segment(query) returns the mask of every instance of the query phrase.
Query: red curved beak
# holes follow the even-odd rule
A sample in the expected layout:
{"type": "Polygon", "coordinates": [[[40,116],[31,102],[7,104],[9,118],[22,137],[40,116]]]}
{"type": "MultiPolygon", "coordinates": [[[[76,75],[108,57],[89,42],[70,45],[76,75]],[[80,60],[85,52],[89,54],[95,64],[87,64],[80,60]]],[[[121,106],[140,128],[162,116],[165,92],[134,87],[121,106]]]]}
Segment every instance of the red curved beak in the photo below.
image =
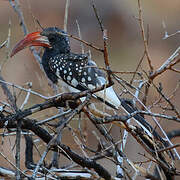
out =
{"type": "Polygon", "coordinates": [[[51,47],[49,43],[48,38],[45,36],[40,35],[40,32],[38,31],[36,32],[34,32],[29,34],[25,36],[25,38],[18,42],[12,50],[11,55],[10,53],[10,57],[14,56],[16,53],[27,47],[34,46],[40,46],[47,47],[51,47]]]}

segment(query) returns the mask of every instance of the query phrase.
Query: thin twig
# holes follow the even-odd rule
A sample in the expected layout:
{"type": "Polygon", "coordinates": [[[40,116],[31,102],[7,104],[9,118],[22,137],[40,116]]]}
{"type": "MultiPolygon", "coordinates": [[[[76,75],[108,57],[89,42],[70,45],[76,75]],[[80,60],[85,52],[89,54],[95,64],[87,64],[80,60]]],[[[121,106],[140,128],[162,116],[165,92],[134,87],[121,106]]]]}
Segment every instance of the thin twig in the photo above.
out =
{"type": "Polygon", "coordinates": [[[162,93],[160,89],[156,87],[154,83],[153,84],[153,85],[157,91],[162,97],[171,107],[173,111],[174,111],[178,118],[180,118],[180,113],[178,109],[176,107],[170,100],[170,99],[166,97],[166,95],[162,93]]]}
{"type": "Polygon", "coordinates": [[[21,111],[28,102],[31,92],[30,93],[31,89],[27,89],[30,91],[28,91],[24,101],[21,105],[21,107],[19,108],[21,111]]]}
{"type": "Polygon", "coordinates": [[[142,11],[141,0],[138,0],[139,15],[139,20],[141,31],[144,44],[145,52],[148,62],[150,68],[150,72],[153,72],[153,68],[151,60],[149,53],[147,40],[145,35],[144,24],[142,15],[142,11]]]}
{"type": "Polygon", "coordinates": [[[143,61],[145,54],[145,50],[136,68],[132,78],[130,82],[130,84],[132,84],[135,77],[136,73],[138,70],[143,61]]]}
{"type": "MultiPolygon", "coordinates": [[[[78,30],[79,38],[82,39],[80,28],[78,21],[77,19],[76,22],[78,30]]],[[[82,54],[84,54],[85,53],[83,43],[81,41],[80,43],[82,54]]]]}
{"type": "Polygon", "coordinates": [[[15,111],[19,108],[17,108],[15,100],[12,94],[7,86],[7,84],[3,82],[5,82],[5,81],[1,74],[1,71],[0,74],[0,84],[3,90],[3,91],[7,98],[8,103],[10,104],[13,111],[15,110],[15,111]]]}
{"type": "Polygon", "coordinates": [[[92,0],[92,5],[97,21],[98,19],[98,23],[100,26],[100,28],[103,34],[104,29],[102,21],[98,13],[96,6],[94,2],[94,0],[92,0]]]}
{"type": "Polygon", "coordinates": [[[34,170],[31,178],[34,179],[36,178],[36,174],[37,174],[41,165],[42,165],[45,158],[49,150],[48,146],[49,147],[48,145],[45,151],[44,151],[41,157],[41,158],[37,164],[35,169],[34,170]]]}
{"type": "Polygon", "coordinates": [[[32,94],[37,96],[46,100],[54,98],[59,96],[63,93],[56,94],[58,95],[50,96],[44,96],[41,94],[37,92],[33,91],[29,89],[27,89],[13,83],[8,82],[4,80],[3,81],[0,77],[0,83],[3,83],[8,85],[19,89],[24,91],[28,93],[29,92],[32,94]]]}
{"type": "Polygon", "coordinates": [[[68,19],[68,15],[70,3],[70,0],[66,0],[65,10],[64,21],[64,31],[67,32],[67,27],[68,19]]]}
{"type": "Polygon", "coordinates": [[[16,173],[16,179],[19,180],[21,179],[21,173],[20,175],[21,171],[18,170],[19,168],[20,169],[20,159],[21,161],[20,156],[20,149],[21,135],[21,124],[22,124],[20,119],[18,119],[17,122],[16,137],[16,157],[15,155],[16,159],[16,167],[18,168],[17,170],[16,173]]]}
{"type": "Polygon", "coordinates": [[[102,32],[103,39],[104,49],[103,47],[104,62],[105,66],[107,70],[107,76],[108,82],[112,83],[112,79],[111,76],[112,72],[110,68],[110,65],[108,56],[107,43],[108,37],[107,33],[107,29],[104,29],[104,27],[101,19],[99,15],[96,7],[94,1],[92,1],[92,5],[96,18],[98,21],[98,23],[100,27],[101,32],[102,32]]]}
{"type": "Polygon", "coordinates": [[[169,69],[177,73],[180,73],[180,70],[170,67],[172,68],[169,69]]]}
{"type": "Polygon", "coordinates": [[[2,61],[1,69],[3,69],[4,66],[7,61],[8,61],[10,52],[9,49],[10,45],[11,33],[11,21],[9,18],[8,30],[7,43],[5,44],[6,48],[6,56],[5,60],[2,61]]]}
{"type": "Polygon", "coordinates": [[[77,37],[70,34],[65,34],[61,32],[57,32],[57,33],[62,35],[67,36],[81,42],[92,48],[94,48],[94,49],[103,53],[104,53],[104,50],[94,45],[93,44],[83,40],[77,37]]]}
{"type": "Polygon", "coordinates": [[[163,39],[166,40],[166,39],[176,35],[179,34],[180,34],[180,30],[176,31],[175,33],[169,34],[168,33],[166,29],[166,26],[165,21],[162,21],[162,25],[165,31],[165,33],[163,39]]]}
{"type": "Polygon", "coordinates": [[[20,24],[22,28],[25,35],[29,34],[28,33],[27,26],[26,26],[24,18],[23,13],[20,8],[19,0],[13,0],[15,1],[9,0],[10,3],[12,7],[18,15],[19,21],[20,19],[20,24]]]}
{"type": "Polygon", "coordinates": [[[10,164],[16,169],[21,172],[21,175],[22,173],[25,177],[29,177],[22,171],[20,170],[22,169],[18,169],[18,167],[9,160],[8,157],[6,157],[0,150],[0,155],[10,164]]]}
{"type": "Polygon", "coordinates": [[[66,115],[70,113],[72,110],[68,110],[65,112],[60,113],[62,114],[58,114],[44,120],[40,121],[39,121],[35,124],[40,125],[41,125],[53,120],[54,120],[61,117],[66,115]]]}
{"type": "Polygon", "coordinates": [[[172,146],[158,150],[158,153],[165,152],[163,151],[168,151],[174,148],[176,148],[180,146],[180,143],[176,144],[172,146]]]}
{"type": "MultiPolygon", "coordinates": [[[[141,76],[141,73],[136,71],[110,71],[114,74],[137,74],[137,75],[141,76]]],[[[100,66],[96,67],[98,66],[87,66],[83,68],[97,68],[106,72],[109,71],[107,69],[103,67],[98,67],[100,66]]]]}
{"type": "Polygon", "coordinates": [[[180,49],[180,45],[175,51],[162,65],[155,71],[150,75],[150,77],[152,80],[157,76],[160,74],[162,74],[164,72],[173,65],[174,65],[180,61],[179,59],[176,59],[176,58],[179,54],[180,49]],[[176,62],[173,62],[174,61],[176,62]]]}

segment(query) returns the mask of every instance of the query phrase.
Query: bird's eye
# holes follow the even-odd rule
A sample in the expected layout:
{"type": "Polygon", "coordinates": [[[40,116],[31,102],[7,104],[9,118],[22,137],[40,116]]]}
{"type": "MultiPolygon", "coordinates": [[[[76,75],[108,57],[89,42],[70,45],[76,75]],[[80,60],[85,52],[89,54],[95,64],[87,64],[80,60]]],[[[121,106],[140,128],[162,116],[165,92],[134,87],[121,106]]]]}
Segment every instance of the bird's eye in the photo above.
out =
{"type": "Polygon", "coordinates": [[[55,41],[55,37],[52,36],[48,38],[50,42],[51,42],[55,41]]]}

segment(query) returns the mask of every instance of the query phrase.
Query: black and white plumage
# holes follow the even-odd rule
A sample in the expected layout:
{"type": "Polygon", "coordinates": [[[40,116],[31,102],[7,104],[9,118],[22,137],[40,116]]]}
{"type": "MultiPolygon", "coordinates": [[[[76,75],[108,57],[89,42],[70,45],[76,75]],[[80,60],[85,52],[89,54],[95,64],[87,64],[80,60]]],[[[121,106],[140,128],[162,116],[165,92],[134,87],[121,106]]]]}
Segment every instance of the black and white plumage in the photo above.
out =
{"type": "MultiPolygon", "coordinates": [[[[21,50],[28,46],[41,46],[45,48],[45,50],[42,59],[42,64],[46,73],[48,77],[52,82],[57,84],[59,79],[61,79],[70,86],[73,87],[73,91],[82,91],[90,89],[90,90],[103,85],[107,83],[105,73],[96,67],[96,63],[89,58],[88,54],[75,54],[70,51],[69,37],[68,39],[65,32],[55,27],[45,28],[42,32],[34,32],[29,34],[22,40],[16,44],[11,53],[11,57],[21,50]]],[[[128,113],[132,113],[138,110],[134,107],[128,101],[121,99],[121,102],[114,91],[112,86],[96,93],[95,92],[94,96],[107,104],[112,107],[116,109],[120,107],[128,113]]],[[[159,135],[153,128],[140,114],[136,114],[134,117],[144,130],[151,136],[151,133],[158,139],[163,143],[163,139],[159,135]]]]}
{"type": "MultiPolygon", "coordinates": [[[[11,55],[13,55],[26,46],[31,44],[37,46],[43,46],[45,49],[42,59],[42,64],[45,71],[49,79],[54,83],[58,83],[58,79],[61,79],[70,86],[74,88],[74,91],[78,91],[91,90],[97,87],[107,84],[106,76],[104,72],[98,68],[95,62],[91,60],[88,54],[76,54],[71,52],[69,38],[64,31],[56,27],[45,28],[42,32],[35,32],[28,35],[20,42],[17,45],[11,55]]],[[[120,101],[113,89],[113,87],[109,87],[104,90],[98,92],[93,95],[95,97],[106,103],[108,105],[116,109],[118,109],[120,105],[120,101]]]]}

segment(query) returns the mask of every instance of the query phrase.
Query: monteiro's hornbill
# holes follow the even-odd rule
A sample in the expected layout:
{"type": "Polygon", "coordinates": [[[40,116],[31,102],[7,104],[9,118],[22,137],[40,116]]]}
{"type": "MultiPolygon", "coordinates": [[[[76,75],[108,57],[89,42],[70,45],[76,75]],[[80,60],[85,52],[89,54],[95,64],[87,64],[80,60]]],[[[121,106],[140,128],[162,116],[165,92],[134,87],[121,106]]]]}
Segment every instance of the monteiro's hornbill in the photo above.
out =
{"type": "MultiPolygon", "coordinates": [[[[28,46],[41,46],[45,48],[45,50],[42,59],[42,64],[45,71],[48,77],[53,83],[57,83],[59,78],[72,87],[73,87],[73,91],[77,91],[91,90],[97,87],[107,84],[107,80],[106,79],[105,74],[102,70],[98,69],[95,62],[91,60],[88,54],[76,54],[71,52],[69,38],[64,31],[56,27],[45,28],[42,32],[34,32],[29,34],[22,40],[16,45],[12,51],[11,56],[12,56],[21,50],[28,46]]],[[[93,96],[99,99],[115,109],[118,109],[121,103],[119,99],[114,91],[112,86],[94,94],[93,96]]]]}
{"type": "MultiPolygon", "coordinates": [[[[30,46],[41,46],[45,48],[45,50],[42,59],[42,64],[45,71],[49,79],[54,83],[58,83],[58,79],[62,79],[66,83],[73,88],[74,91],[79,91],[90,90],[103,85],[107,83],[107,81],[104,72],[96,67],[96,63],[89,58],[88,54],[76,54],[71,52],[69,39],[66,33],[62,30],[56,27],[45,28],[42,32],[34,32],[26,35],[24,39],[17,43],[13,49],[11,55],[11,57],[24,48],[30,46]]],[[[122,99],[120,101],[119,99],[114,91],[112,86],[102,91],[96,93],[94,96],[107,104],[117,110],[121,105],[127,112],[131,113],[138,110],[129,102],[122,99]]],[[[137,121],[147,129],[151,131],[154,135],[162,140],[157,134],[149,123],[147,123],[145,119],[137,113],[134,117],[137,121]]]]}
{"type": "MultiPolygon", "coordinates": [[[[49,79],[54,83],[58,83],[58,79],[61,79],[73,88],[74,91],[81,91],[95,88],[101,86],[107,82],[105,75],[102,71],[96,67],[96,63],[89,58],[88,54],[76,54],[71,52],[69,39],[66,33],[62,30],[56,27],[49,27],[40,32],[34,32],[26,35],[24,39],[17,43],[13,49],[11,55],[11,57],[24,48],[30,46],[41,46],[45,48],[45,50],[42,59],[42,64],[45,71],[49,79]]],[[[104,97],[107,104],[116,109],[118,109],[121,104],[127,112],[131,113],[137,110],[136,108],[133,108],[131,104],[122,100],[120,101],[112,87],[106,88],[106,89],[95,94],[97,98],[98,98],[104,101],[104,97]]],[[[138,114],[134,116],[136,120],[145,126],[149,130],[153,132],[153,128],[145,121],[143,117],[138,114]]]]}
{"type": "MultiPolygon", "coordinates": [[[[41,46],[45,48],[45,50],[42,59],[42,64],[45,71],[49,79],[54,83],[58,83],[58,79],[61,79],[70,86],[73,87],[74,91],[78,91],[91,90],[97,87],[99,87],[107,83],[106,76],[102,70],[98,69],[95,62],[90,59],[88,54],[76,54],[71,52],[70,46],[69,39],[66,33],[62,30],[56,27],[45,28],[42,32],[34,32],[26,35],[24,39],[17,43],[13,50],[12,49],[11,57],[18,52],[26,47],[31,46],[41,46]]],[[[131,113],[138,110],[128,101],[122,99],[120,100],[114,91],[112,86],[94,94],[94,97],[104,102],[108,105],[117,110],[121,105],[127,112],[131,113]]],[[[141,115],[137,114],[133,117],[140,123],[141,127],[145,127],[145,131],[151,136],[151,132],[154,137],[167,146],[168,143],[163,139],[141,115]]]]}

